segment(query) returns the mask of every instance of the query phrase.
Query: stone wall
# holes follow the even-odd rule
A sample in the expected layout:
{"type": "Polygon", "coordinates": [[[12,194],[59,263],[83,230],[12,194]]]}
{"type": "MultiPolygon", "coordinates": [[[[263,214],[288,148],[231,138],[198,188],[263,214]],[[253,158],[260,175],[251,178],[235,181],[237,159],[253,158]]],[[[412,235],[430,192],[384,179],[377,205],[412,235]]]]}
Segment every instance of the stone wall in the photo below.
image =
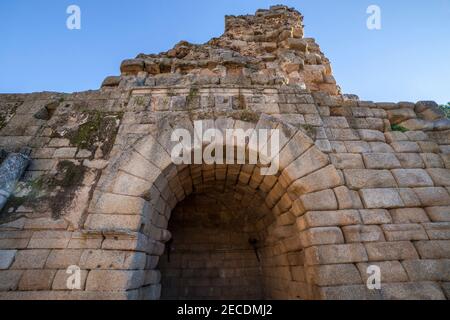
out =
{"type": "MultiPolygon", "coordinates": [[[[300,14],[288,8],[278,6],[251,16],[227,18],[225,35],[201,46],[184,43],[161,55],[143,55],[123,63],[121,77],[106,78],[101,90],[70,94],[38,93],[23,95],[0,95],[0,148],[14,153],[25,147],[32,148],[31,164],[0,215],[0,299],[159,299],[162,288],[163,297],[186,297],[176,289],[185,287],[179,274],[189,274],[196,260],[192,255],[198,252],[201,266],[210,269],[205,258],[217,253],[218,248],[237,251],[221,255],[223,266],[214,267],[210,274],[245,274],[246,265],[241,261],[249,261],[248,283],[261,282],[239,298],[262,297],[280,299],[450,299],[450,125],[432,102],[405,103],[376,103],[342,95],[331,79],[329,63],[312,40],[303,38],[300,14]],[[169,140],[174,128],[184,128],[192,133],[196,119],[218,129],[277,128],[282,132],[279,173],[274,176],[261,176],[259,165],[173,165],[170,155],[174,143],[169,140]],[[226,199],[228,210],[219,210],[219,205],[204,205],[215,225],[195,224],[205,220],[204,209],[192,209],[193,215],[184,220],[183,210],[188,210],[193,197],[206,197],[216,202],[226,199]],[[368,265],[379,265],[382,272],[382,290],[368,290],[366,285],[368,265]],[[81,289],[67,289],[67,268],[74,265],[81,268],[81,289]],[[167,242],[173,238],[172,264],[167,264],[167,242]],[[257,239],[258,262],[249,241],[257,239]],[[227,227],[231,225],[239,235],[231,237],[227,227]],[[213,234],[217,234],[217,247],[213,245],[213,234]],[[183,227],[193,222],[194,228],[183,227]]],[[[209,287],[209,297],[234,297],[232,281],[187,276],[193,287],[209,287]]],[[[187,297],[204,297],[202,292],[187,297]]]]}

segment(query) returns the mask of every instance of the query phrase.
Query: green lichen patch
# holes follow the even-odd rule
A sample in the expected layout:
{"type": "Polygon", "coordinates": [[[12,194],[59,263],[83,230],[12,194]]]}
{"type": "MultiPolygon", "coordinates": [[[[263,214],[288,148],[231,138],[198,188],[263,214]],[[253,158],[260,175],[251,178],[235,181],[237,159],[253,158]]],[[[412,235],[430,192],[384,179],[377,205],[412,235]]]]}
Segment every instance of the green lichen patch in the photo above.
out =
{"type": "Polygon", "coordinates": [[[258,122],[260,118],[260,114],[258,114],[258,113],[248,109],[243,110],[239,111],[238,111],[233,114],[233,118],[236,120],[241,120],[247,122],[256,123],[258,122]]]}
{"type": "Polygon", "coordinates": [[[300,125],[300,127],[311,139],[315,140],[317,132],[316,128],[314,126],[307,124],[302,124],[304,125],[300,125]]]}
{"type": "Polygon", "coordinates": [[[4,128],[15,114],[16,111],[18,107],[21,103],[9,103],[5,105],[0,105],[0,130],[4,128]]]}
{"type": "Polygon", "coordinates": [[[77,129],[70,131],[67,135],[71,143],[71,145],[76,146],[81,149],[85,149],[94,153],[97,147],[100,146],[104,156],[109,154],[112,149],[122,115],[121,113],[107,114],[99,112],[87,112],[86,116],[87,118],[84,124],[80,125],[77,129]]]}
{"type": "Polygon", "coordinates": [[[17,218],[17,214],[13,214],[22,206],[33,209],[34,212],[41,213],[51,212],[52,217],[56,219],[60,218],[63,212],[72,202],[78,189],[82,186],[87,168],[80,164],[69,161],[60,161],[57,166],[56,174],[48,174],[32,180],[21,182],[18,184],[14,193],[8,200],[0,215],[0,222],[4,222],[7,219],[13,217],[17,218]]]}
{"type": "Polygon", "coordinates": [[[391,126],[391,130],[394,131],[401,132],[405,133],[403,132],[407,132],[410,130],[400,125],[396,124],[395,124],[391,126]]]}

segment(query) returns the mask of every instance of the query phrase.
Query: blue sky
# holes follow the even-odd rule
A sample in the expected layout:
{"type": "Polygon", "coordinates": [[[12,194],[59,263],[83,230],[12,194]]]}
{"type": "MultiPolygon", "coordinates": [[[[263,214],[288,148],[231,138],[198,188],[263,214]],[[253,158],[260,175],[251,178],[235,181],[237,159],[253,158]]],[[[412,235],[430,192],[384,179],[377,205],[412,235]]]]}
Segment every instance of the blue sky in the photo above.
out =
{"type": "Polygon", "coordinates": [[[259,8],[267,8],[271,5],[281,3],[294,7],[305,15],[306,35],[315,38],[333,65],[335,77],[345,93],[358,94],[362,99],[378,101],[413,101],[429,99],[442,103],[450,101],[450,0],[339,0],[294,0],[290,1],[242,0],[129,0],[125,1],[89,0],[1,0],[0,8],[0,93],[15,92],[53,91],[72,92],[98,88],[105,76],[118,74],[121,60],[135,56],[139,53],[155,53],[167,50],[180,40],[187,40],[194,43],[202,43],[224,32],[224,15],[253,13],[259,8]],[[382,30],[372,32],[366,28],[366,8],[372,4],[380,5],[382,16],[382,30]],[[66,29],[67,7],[72,4],[78,5],[82,12],[82,30],[70,30],[66,29]]]}

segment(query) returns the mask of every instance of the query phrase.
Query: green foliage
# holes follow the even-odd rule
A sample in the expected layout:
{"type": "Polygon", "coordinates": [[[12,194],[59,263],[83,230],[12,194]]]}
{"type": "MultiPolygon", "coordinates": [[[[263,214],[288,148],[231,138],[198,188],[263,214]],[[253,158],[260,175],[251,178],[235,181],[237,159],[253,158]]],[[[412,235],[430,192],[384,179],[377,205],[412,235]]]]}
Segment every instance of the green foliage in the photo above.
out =
{"type": "Polygon", "coordinates": [[[392,131],[404,132],[408,132],[409,130],[406,128],[397,124],[395,124],[391,126],[392,131]]]}
{"type": "Polygon", "coordinates": [[[450,119],[450,102],[448,102],[448,103],[444,105],[440,105],[439,108],[445,113],[446,117],[446,118],[450,119]]]}

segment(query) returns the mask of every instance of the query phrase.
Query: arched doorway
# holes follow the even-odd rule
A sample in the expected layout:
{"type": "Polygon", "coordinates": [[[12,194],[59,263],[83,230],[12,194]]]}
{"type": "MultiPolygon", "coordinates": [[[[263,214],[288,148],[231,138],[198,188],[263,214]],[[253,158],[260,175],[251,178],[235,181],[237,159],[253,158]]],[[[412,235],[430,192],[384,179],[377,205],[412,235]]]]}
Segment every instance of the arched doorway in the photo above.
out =
{"type": "Polygon", "coordinates": [[[297,221],[304,213],[317,207],[322,199],[326,205],[322,209],[337,210],[337,203],[332,189],[344,184],[340,174],[330,163],[329,157],[317,149],[311,139],[301,130],[274,118],[262,117],[257,124],[240,121],[222,121],[228,127],[235,128],[262,127],[277,128],[281,130],[279,171],[276,175],[263,176],[259,165],[204,165],[174,165],[170,156],[173,145],[169,137],[174,127],[169,127],[139,141],[118,161],[112,165],[99,184],[91,211],[96,212],[88,217],[87,226],[95,219],[95,214],[112,214],[124,211],[128,213],[127,220],[119,221],[114,227],[118,229],[131,228],[146,242],[138,240],[136,251],[146,252],[148,262],[143,273],[135,271],[137,279],[133,285],[142,282],[139,288],[141,298],[194,299],[232,299],[305,299],[317,297],[317,287],[313,280],[307,278],[305,268],[308,262],[305,253],[305,245],[312,245],[307,233],[310,226],[300,225],[297,221]]]}

